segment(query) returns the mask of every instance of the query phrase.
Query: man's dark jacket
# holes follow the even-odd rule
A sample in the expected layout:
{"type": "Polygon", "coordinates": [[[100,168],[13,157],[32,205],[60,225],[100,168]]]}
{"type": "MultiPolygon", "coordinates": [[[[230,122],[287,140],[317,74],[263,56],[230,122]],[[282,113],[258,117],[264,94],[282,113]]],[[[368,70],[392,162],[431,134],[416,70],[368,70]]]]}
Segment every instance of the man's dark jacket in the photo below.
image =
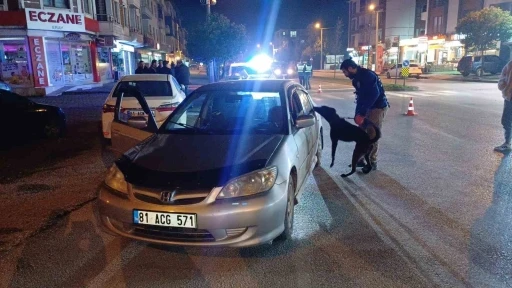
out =
{"type": "Polygon", "coordinates": [[[357,115],[366,116],[369,110],[374,109],[382,109],[389,106],[385,93],[384,88],[379,78],[376,73],[366,68],[358,67],[355,75],[352,80],[352,84],[356,90],[357,97],[355,114],[357,115]]]}
{"type": "Polygon", "coordinates": [[[189,85],[190,83],[190,73],[189,69],[185,64],[181,64],[181,65],[175,67],[175,77],[179,84],[182,85],[189,85]]]}

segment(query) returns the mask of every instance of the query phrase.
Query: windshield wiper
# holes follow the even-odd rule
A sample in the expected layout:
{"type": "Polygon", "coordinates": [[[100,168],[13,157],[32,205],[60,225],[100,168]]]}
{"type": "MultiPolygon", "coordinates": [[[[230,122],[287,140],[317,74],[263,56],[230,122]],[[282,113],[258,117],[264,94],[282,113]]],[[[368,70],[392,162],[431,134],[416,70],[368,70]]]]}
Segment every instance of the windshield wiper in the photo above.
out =
{"type": "Polygon", "coordinates": [[[195,125],[190,125],[185,123],[177,122],[169,120],[170,123],[175,124],[182,127],[187,128],[193,129],[195,133],[196,132],[199,131],[204,132],[208,132],[206,133],[211,134],[214,132],[208,129],[203,128],[194,126],[195,125]]]}

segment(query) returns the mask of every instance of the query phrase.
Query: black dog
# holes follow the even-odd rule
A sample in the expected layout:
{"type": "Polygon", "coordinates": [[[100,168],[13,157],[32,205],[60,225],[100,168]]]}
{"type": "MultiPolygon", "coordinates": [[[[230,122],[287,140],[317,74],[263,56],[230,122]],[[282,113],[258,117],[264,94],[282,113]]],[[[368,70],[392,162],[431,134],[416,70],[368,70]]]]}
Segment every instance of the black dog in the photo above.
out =
{"type": "Polygon", "coordinates": [[[314,110],[327,120],[331,127],[330,136],[332,143],[332,161],[330,167],[334,166],[335,155],[338,141],[351,142],[357,142],[353,152],[351,168],[352,168],[351,172],[347,174],[342,174],[341,177],[346,177],[352,175],[356,170],[356,166],[359,160],[364,156],[367,163],[367,165],[361,170],[366,174],[372,170],[372,166],[369,157],[374,145],[373,144],[378,141],[381,136],[381,131],[374,123],[365,118],[366,125],[371,124],[375,129],[376,135],[372,140],[364,130],[348,122],[337,114],[335,109],[327,106],[323,106],[319,107],[314,107],[314,110]]]}

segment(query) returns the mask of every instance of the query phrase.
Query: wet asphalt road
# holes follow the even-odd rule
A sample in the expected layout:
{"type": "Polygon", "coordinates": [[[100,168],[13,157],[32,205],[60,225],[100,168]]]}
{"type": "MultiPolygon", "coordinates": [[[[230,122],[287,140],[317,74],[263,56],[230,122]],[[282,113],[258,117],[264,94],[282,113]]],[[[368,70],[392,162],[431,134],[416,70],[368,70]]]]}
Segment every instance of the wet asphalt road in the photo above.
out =
{"type": "MultiPolygon", "coordinates": [[[[338,174],[347,171],[353,144],[339,144],[335,167],[329,168],[330,147],[327,124],[324,120],[326,142],[321,167],[308,180],[306,191],[296,209],[294,240],[283,245],[268,245],[247,249],[208,249],[154,246],[109,235],[98,228],[94,215],[96,188],[113,159],[108,149],[103,149],[98,137],[97,123],[101,104],[94,104],[103,96],[76,96],[67,100],[70,120],[78,128],[65,139],[50,143],[43,141],[1,153],[0,208],[6,219],[0,226],[1,285],[7,287],[290,287],[512,287],[512,201],[511,158],[492,152],[492,147],[502,142],[502,132],[499,122],[503,103],[495,84],[421,80],[414,83],[424,91],[404,93],[388,92],[391,104],[384,127],[378,171],[365,175],[357,173],[348,179],[341,179],[338,174]],[[410,96],[414,96],[416,117],[404,117],[410,96]],[[77,102],[91,103],[84,108],[73,108],[77,102]]],[[[322,83],[323,92],[311,91],[316,104],[335,107],[341,116],[353,116],[354,100],[351,88],[332,81],[314,79],[313,88],[322,83]]]]}

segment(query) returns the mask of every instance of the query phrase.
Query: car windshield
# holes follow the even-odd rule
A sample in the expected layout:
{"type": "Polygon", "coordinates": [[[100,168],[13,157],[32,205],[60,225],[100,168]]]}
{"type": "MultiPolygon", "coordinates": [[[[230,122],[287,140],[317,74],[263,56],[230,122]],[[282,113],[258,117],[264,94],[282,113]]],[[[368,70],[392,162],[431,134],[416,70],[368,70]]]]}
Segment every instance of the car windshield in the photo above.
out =
{"type": "MultiPolygon", "coordinates": [[[[117,98],[120,94],[123,88],[137,88],[141,92],[142,96],[146,97],[157,96],[171,96],[173,95],[171,86],[169,81],[147,81],[142,80],[138,81],[123,81],[119,82],[114,92],[112,97],[117,98]]],[[[129,93],[125,93],[124,97],[135,97],[129,93]]]]}
{"type": "Polygon", "coordinates": [[[191,95],[174,111],[161,128],[160,132],[167,133],[222,134],[282,134],[284,129],[286,109],[279,92],[256,92],[234,91],[218,90],[220,91],[213,91],[197,92],[191,95]]]}

